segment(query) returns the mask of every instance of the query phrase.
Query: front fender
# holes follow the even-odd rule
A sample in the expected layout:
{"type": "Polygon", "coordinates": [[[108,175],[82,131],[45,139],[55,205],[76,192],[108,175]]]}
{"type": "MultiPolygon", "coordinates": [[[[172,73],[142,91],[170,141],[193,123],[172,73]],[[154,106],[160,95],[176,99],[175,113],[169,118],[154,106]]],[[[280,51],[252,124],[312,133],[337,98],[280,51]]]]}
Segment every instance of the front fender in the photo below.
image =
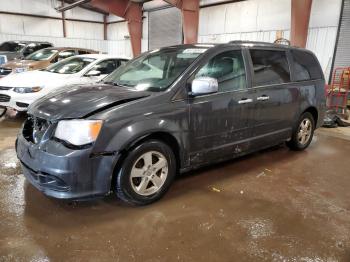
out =
{"type": "Polygon", "coordinates": [[[182,142],[181,136],[183,135],[183,130],[176,124],[168,120],[164,119],[148,119],[143,121],[129,124],[118,130],[118,131],[110,141],[107,147],[110,149],[115,148],[119,151],[127,148],[134,143],[138,139],[154,133],[160,132],[167,133],[173,136],[177,141],[179,146],[181,146],[182,142]]]}
{"type": "Polygon", "coordinates": [[[124,121],[121,123],[118,121],[114,123],[105,123],[103,130],[94,147],[94,152],[115,152],[119,153],[129,149],[129,148],[142,139],[150,135],[165,134],[172,136],[176,141],[180,151],[179,153],[181,165],[183,165],[187,158],[185,149],[188,145],[188,124],[186,120],[177,120],[162,118],[154,118],[152,119],[147,119],[136,121],[124,121]]]}

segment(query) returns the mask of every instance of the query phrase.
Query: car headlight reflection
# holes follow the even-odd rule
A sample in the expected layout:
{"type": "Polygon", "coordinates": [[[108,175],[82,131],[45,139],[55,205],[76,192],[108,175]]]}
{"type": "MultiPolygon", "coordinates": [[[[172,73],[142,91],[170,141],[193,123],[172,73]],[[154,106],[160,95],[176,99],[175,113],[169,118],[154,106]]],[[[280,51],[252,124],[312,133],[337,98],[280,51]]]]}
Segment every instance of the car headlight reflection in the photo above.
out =
{"type": "Polygon", "coordinates": [[[24,94],[22,93],[33,93],[38,92],[44,88],[39,86],[38,86],[36,87],[16,87],[12,90],[15,92],[24,94]]]}

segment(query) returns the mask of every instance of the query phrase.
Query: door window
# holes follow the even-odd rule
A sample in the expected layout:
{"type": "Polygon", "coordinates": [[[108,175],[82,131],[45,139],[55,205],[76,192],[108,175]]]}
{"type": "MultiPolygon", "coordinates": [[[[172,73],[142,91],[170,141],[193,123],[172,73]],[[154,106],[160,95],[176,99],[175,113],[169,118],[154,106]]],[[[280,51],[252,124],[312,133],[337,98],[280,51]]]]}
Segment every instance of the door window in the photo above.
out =
{"type": "Polygon", "coordinates": [[[207,64],[206,64],[199,70],[195,76],[195,78],[204,77],[209,77],[217,79],[219,85],[217,90],[220,92],[224,92],[236,90],[245,89],[246,87],[246,75],[245,71],[244,62],[241,50],[234,50],[225,52],[219,54],[210,59],[207,64]]]}
{"type": "Polygon", "coordinates": [[[33,49],[35,50],[33,51],[37,51],[40,50],[47,47],[45,46],[47,45],[41,44],[36,44],[33,49]]]}
{"type": "Polygon", "coordinates": [[[107,75],[113,72],[118,66],[118,61],[113,59],[109,59],[111,60],[105,60],[97,64],[90,69],[89,72],[92,71],[98,71],[102,74],[100,75],[107,75]]]}
{"type": "Polygon", "coordinates": [[[319,65],[314,56],[306,52],[297,50],[293,50],[291,51],[294,61],[294,74],[295,81],[304,81],[309,80],[322,79],[322,74],[319,65]]]}
{"type": "Polygon", "coordinates": [[[23,52],[23,55],[26,56],[31,54],[37,50],[36,47],[38,46],[34,43],[32,43],[28,45],[23,52]]]}
{"type": "Polygon", "coordinates": [[[286,51],[258,50],[250,50],[251,57],[253,65],[253,69],[254,73],[253,78],[253,86],[262,86],[276,84],[280,84],[290,82],[290,76],[289,65],[286,56],[286,51]]]}
{"type": "Polygon", "coordinates": [[[87,50],[78,50],[78,54],[81,55],[87,54],[91,54],[91,51],[87,50]]]}
{"type": "Polygon", "coordinates": [[[127,60],[120,60],[120,65],[123,65],[127,63],[129,61],[127,60]]]}
{"type": "Polygon", "coordinates": [[[76,54],[75,50],[65,50],[63,51],[62,51],[58,54],[57,61],[63,60],[64,59],[75,55],[76,54]]]}
{"type": "Polygon", "coordinates": [[[52,44],[48,43],[47,44],[45,43],[43,44],[41,44],[41,48],[43,49],[44,48],[52,47],[52,44]]]}

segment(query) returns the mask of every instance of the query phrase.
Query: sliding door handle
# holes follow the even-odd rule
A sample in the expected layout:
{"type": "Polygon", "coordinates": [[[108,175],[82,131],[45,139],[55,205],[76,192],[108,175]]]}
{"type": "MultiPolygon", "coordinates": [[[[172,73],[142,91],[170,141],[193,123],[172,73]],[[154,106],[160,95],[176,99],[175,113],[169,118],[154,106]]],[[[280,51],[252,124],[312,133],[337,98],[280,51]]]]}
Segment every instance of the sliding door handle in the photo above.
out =
{"type": "Polygon", "coordinates": [[[264,101],[269,100],[269,96],[260,96],[262,97],[258,97],[257,100],[258,101],[264,101]]]}
{"type": "Polygon", "coordinates": [[[239,99],[238,104],[244,104],[253,102],[253,99],[248,99],[244,98],[240,100],[239,99]]]}

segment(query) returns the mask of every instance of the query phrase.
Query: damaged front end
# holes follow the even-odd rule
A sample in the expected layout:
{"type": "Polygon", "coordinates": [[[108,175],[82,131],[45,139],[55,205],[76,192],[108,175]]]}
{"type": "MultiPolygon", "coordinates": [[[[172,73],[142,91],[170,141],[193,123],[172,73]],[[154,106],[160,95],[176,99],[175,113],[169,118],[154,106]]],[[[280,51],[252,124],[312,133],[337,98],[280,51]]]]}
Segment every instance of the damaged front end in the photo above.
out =
{"type": "Polygon", "coordinates": [[[104,119],[94,119],[95,115],[104,111],[145,97],[147,94],[112,88],[85,87],[68,93],[53,94],[31,105],[28,112],[28,116],[16,141],[16,151],[22,167],[23,173],[29,182],[45,194],[56,198],[71,199],[78,199],[105,195],[109,193],[112,174],[115,164],[120,157],[116,151],[108,152],[95,148],[98,143],[97,138],[105,141],[105,129],[102,132],[104,119]]]}
{"type": "Polygon", "coordinates": [[[58,123],[33,116],[29,116],[23,126],[23,130],[18,136],[16,143],[16,148],[17,156],[21,163],[23,174],[32,185],[45,194],[56,198],[67,199],[79,199],[89,197],[102,196],[108,194],[110,189],[110,180],[112,167],[115,160],[119,156],[112,154],[95,155],[93,149],[93,145],[73,148],[55,138],[55,133],[58,123]]]}

